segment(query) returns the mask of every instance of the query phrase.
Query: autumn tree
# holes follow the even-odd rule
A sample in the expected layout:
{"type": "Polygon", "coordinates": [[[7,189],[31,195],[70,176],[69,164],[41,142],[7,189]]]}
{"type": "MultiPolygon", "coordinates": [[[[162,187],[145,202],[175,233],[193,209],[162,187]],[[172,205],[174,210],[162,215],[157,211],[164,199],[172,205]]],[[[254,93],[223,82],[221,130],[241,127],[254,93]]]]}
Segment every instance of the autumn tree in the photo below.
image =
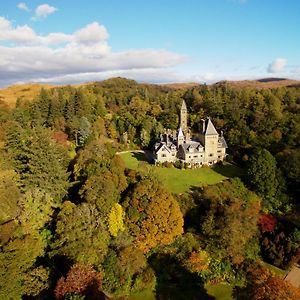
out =
{"type": "Polygon", "coordinates": [[[125,221],[130,233],[135,239],[134,244],[140,249],[145,252],[147,252],[158,245],[171,243],[175,237],[183,233],[183,217],[178,204],[174,198],[165,190],[161,186],[155,179],[148,179],[146,178],[133,185],[128,195],[123,203],[126,213],[125,221]]]}
{"type": "Polygon", "coordinates": [[[72,266],[68,273],[66,277],[61,277],[58,281],[55,288],[55,299],[65,299],[65,296],[70,295],[80,295],[85,296],[86,299],[104,299],[104,295],[101,290],[102,281],[102,277],[101,273],[95,271],[91,265],[86,265],[78,263],[72,266]]]}
{"type": "Polygon", "coordinates": [[[113,205],[107,219],[109,232],[112,236],[116,237],[119,232],[125,230],[124,221],[124,219],[125,215],[122,206],[119,204],[117,203],[113,205]]]}
{"type": "Polygon", "coordinates": [[[248,268],[247,278],[247,282],[245,287],[236,287],[234,291],[234,295],[235,299],[240,300],[279,300],[295,300],[300,298],[300,290],[293,286],[288,282],[283,279],[277,275],[275,275],[261,265],[256,263],[248,268]]]}

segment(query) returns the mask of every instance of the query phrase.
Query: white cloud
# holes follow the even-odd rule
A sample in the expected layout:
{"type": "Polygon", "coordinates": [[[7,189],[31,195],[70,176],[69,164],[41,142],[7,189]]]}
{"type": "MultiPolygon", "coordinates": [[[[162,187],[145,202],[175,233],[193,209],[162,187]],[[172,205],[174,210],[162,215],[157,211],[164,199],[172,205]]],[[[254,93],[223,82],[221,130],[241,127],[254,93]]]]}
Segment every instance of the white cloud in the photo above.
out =
{"type": "Polygon", "coordinates": [[[30,11],[29,7],[25,4],[27,3],[22,2],[18,4],[17,7],[18,8],[21,10],[28,12],[30,11]]]}
{"type": "Polygon", "coordinates": [[[54,7],[47,4],[42,4],[37,7],[35,11],[35,18],[42,18],[46,17],[51,14],[58,10],[58,9],[54,7]]]}
{"type": "Polygon", "coordinates": [[[267,67],[267,71],[270,73],[278,73],[284,71],[284,69],[287,64],[287,59],[283,58],[277,58],[267,67]]]}
{"type": "Polygon", "coordinates": [[[169,70],[171,68],[187,61],[188,57],[169,51],[162,49],[132,49],[120,52],[113,52],[108,43],[109,34],[104,26],[96,22],[87,25],[71,34],[67,34],[60,32],[53,32],[47,35],[38,35],[29,25],[15,26],[4,17],[0,17],[0,85],[5,85],[12,82],[23,81],[56,82],[59,80],[74,80],[80,78],[102,78],[109,75],[127,74],[136,78],[139,74],[145,78],[155,78],[155,74],[160,75],[163,80],[166,76],[174,77],[174,73],[169,70]]]}
{"type": "Polygon", "coordinates": [[[85,44],[92,44],[96,43],[100,40],[104,40],[108,39],[109,35],[106,29],[103,25],[100,25],[96,22],[92,22],[94,23],[89,24],[85,27],[79,30],[75,33],[75,38],[77,42],[85,44]]]}

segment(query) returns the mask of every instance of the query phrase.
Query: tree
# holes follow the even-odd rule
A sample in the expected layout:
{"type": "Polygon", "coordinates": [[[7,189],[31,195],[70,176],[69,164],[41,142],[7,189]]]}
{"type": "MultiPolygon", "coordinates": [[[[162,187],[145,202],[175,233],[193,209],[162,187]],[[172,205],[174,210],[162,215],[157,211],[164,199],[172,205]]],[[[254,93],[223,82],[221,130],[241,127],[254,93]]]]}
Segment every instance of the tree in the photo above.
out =
{"type": "Polygon", "coordinates": [[[297,149],[293,150],[287,150],[280,153],[276,156],[278,159],[280,168],[282,171],[285,178],[286,178],[288,190],[289,193],[296,195],[299,193],[300,187],[299,189],[300,183],[300,151],[297,149]]]}
{"type": "Polygon", "coordinates": [[[86,117],[85,118],[84,116],[80,118],[80,124],[78,133],[79,135],[79,145],[82,146],[83,146],[86,141],[90,135],[91,133],[91,124],[86,117]]]}
{"type": "Polygon", "coordinates": [[[147,265],[146,257],[143,255],[142,251],[131,245],[129,245],[117,251],[110,250],[103,264],[104,271],[103,288],[116,296],[123,296],[146,289],[154,289],[155,277],[153,270],[147,265]]]}
{"type": "Polygon", "coordinates": [[[13,219],[17,216],[19,209],[18,205],[18,201],[21,195],[19,188],[17,186],[17,175],[15,171],[10,169],[8,170],[2,170],[0,166],[0,223],[13,219]]]}
{"type": "Polygon", "coordinates": [[[140,249],[145,252],[147,252],[155,246],[165,244],[171,243],[175,237],[183,233],[183,217],[178,204],[174,198],[169,193],[163,189],[159,183],[154,180],[148,179],[144,179],[134,184],[123,204],[126,212],[126,216],[125,221],[130,233],[135,239],[134,244],[140,249]]]}
{"type": "Polygon", "coordinates": [[[117,203],[113,205],[109,214],[108,215],[108,227],[109,231],[112,236],[116,237],[119,232],[125,230],[124,224],[124,220],[125,214],[121,205],[117,203]]]}
{"type": "Polygon", "coordinates": [[[54,212],[54,210],[57,206],[53,198],[49,194],[44,191],[36,189],[28,190],[22,198],[20,199],[19,204],[21,211],[19,218],[22,225],[22,228],[25,234],[38,234],[51,222],[54,212]]]}
{"type": "Polygon", "coordinates": [[[14,163],[15,169],[18,173],[23,190],[34,188],[42,189],[50,194],[57,202],[61,202],[63,197],[67,194],[67,191],[70,186],[67,169],[69,160],[68,157],[67,150],[52,139],[50,130],[39,127],[36,127],[31,130],[27,129],[17,128],[18,132],[11,132],[7,138],[7,147],[14,163]]]}
{"type": "Polygon", "coordinates": [[[255,263],[248,268],[247,279],[247,283],[245,287],[236,287],[234,291],[234,298],[238,300],[295,300],[300,298],[300,290],[294,287],[288,282],[283,279],[277,275],[272,274],[270,271],[262,267],[260,264],[255,263]]]}
{"type": "Polygon", "coordinates": [[[108,250],[109,236],[104,224],[104,220],[100,216],[99,212],[95,206],[87,203],[83,203],[76,206],[76,205],[68,201],[63,203],[62,209],[58,215],[55,234],[56,239],[52,246],[53,249],[52,254],[64,255],[76,262],[80,262],[94,264],[96,265],[102,262],[108,250]]]}
{"type": "Polygon", "coordinates": [[[260,206],[260,200],[254,193],[249,191],[242,183],[239,179],[233,179],[213,186],[209,186],[204,189],[201,196],[204,203],[208,208],[202,218],[202,223],[201,227],[209,250],[213,253],[219,251],[222,259],[230,259],[231,263],[235,265],[241,264],[248,255],[247,250],[253,238],[257,237],[258,231],[257,224],[258,222],[260,206]]]}
{"type": "Polygon", "coordinates": [[[38,258],[42,258],[45,253],[45,245],[41,237],[36,235],[27,234],[21,238],[16,238],[12,240],[6,245],[2,247],[0,254],[0,299],[7,299],[8,294],[11,299],[21,299],[21,296],[26,294],[35,296],[39,294],[44,290],[48,288],[48,278],[49,272],[43,268],[36,267],[38,258]],[[34,288],[32,282],[35,281],[34,288]]]}
{"type": "Polygon", "coordinates": [[[101,290],[102,281],[102,277],[101,273],[95,271],[91,265],[77,264],[72,266],[67,275],[66,278],[62,277],[59,279],[55,288],[55,299],[65,299],[64,297],[71,294],[86,296],[84,299],[104,299],[103,294],[101,290]]]}
{"type": "Polygon", "coordinates": [[[250,157],[248,162],[247,173],[247,179],[252,189],[259,195],[263,197],[265,206],[269,210],[276,209],[274,198],[278,187],[278,183],[276,173],[276,161],[270,152],[265,149],[257,149],[250,157]]]}

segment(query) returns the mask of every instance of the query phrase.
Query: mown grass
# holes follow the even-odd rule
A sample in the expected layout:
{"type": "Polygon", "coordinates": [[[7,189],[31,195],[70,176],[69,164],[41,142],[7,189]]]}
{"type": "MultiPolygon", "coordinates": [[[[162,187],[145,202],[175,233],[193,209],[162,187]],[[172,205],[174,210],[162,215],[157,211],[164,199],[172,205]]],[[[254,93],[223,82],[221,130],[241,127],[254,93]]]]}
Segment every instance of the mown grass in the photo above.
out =
{"type": "Polygon", "coordinates": [[[205,285],[205,288],[207,292],[210,296],[212,296],[217,300],[233,300],[232,295],[233,286],[229,284],[225,283],[220,283],[216,285],[208,285],[210,284],[205,285]]]}
{"type": "Polygon", "coordinates": [[[215,184],[227,178],[224,176],[216,172],[212,169],[207,167],[203,167],[198,169],[178,169],[174,167],[169,168],[161,167],[157,167],[155,171],[162,182],[168,190],[176,194],[185,192],[194,186],[196,187],[204,185],[210,185],[215,184]]]}
{"type": "MultiPolygon", "coordinates": [[[[197,187],[205,185],[212,185],[217,183],[225,179],[232,177],[238,177],[242,175],[241,169],[233,165],[229,164],[225,164],[222,166],[215,166],[214,168],[204,167],[196,169],[178,169],[174,167],[167,168],[165,167],[156,167],[150,164],[150,166],[167,189],[171,192],[177,194],[183,193],[187,191],[193,187],[197,187]]],[[[126,152],[128,153],[122,153],[120,154],[127,168],[137,170],[141,164],[145,164],[146,159],[142,153],[126,152]]]]}

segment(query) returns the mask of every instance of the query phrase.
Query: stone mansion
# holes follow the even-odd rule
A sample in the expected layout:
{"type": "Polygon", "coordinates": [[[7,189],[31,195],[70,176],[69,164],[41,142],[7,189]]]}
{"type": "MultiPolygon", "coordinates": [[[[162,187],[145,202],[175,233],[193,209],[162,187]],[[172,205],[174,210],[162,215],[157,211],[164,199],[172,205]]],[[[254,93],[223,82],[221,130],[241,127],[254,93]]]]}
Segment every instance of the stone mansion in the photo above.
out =
{"type": "Polygon", "coordinates": [[[196,136],[198,137],[192,140],[190,136],[190,131],[187,125],[187,109],[185,101],[183,101],[180,113],[180,123],[179,130],[173,133],[169,130],[166,130],[165,134],[161,135],[160,141],[157,142],[154,147],[154,151],[155,163],[174,162],[179,160],[192,166],[200,167],[203,165],[212,165],[219,161],[223,161],[226,155],[226,151],[227,145],[222,133],[219,135],[214,126],[210,118],[202,119],[201,129],[196,136]]]}

